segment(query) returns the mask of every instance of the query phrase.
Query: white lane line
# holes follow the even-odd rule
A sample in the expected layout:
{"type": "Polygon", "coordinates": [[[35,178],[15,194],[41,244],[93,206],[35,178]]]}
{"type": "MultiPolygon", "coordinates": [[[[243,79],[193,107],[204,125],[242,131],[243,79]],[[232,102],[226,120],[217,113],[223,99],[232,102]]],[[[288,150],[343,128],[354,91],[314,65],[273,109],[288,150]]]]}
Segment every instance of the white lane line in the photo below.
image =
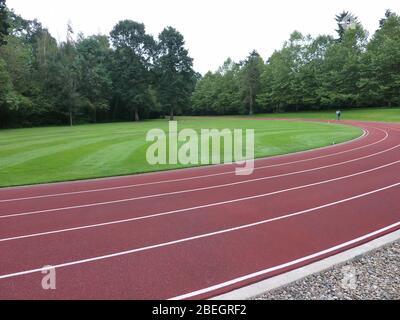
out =
{"type": "Polygon", "coordinates": [[[200,206],[192,207],[170,211],[144,216],[108,222],[95,224],[72,228],[62,229],[39,233],[24,235],[0,239],[0,243],[16,240],[38,237],[69,232],[89,229],[137,221],[141,220],[145,220],[158,217],[171,215],[173,214],[207,208],[255,199],[297,190],[304,189],[310,187],[346,179],[375,171],[400,163],[400,160],[395,162],[371,169],[350,175],[315,183],[291,188],[263,194],[242,198],[209,204],[200,206]]]}
{"type": "Polygon", "coordinates": [[[178,296],[168,300],[180,300],[187,299],[217,290],[229,286],[248,280],[262,276],[272,272],[287,268],[295,265],[301,263],[323,256],[355,244],[373,237],[400,226],[400,221],[384,228],[380,229],[344,243],[310,255],[276,266],[260,271],[227,281],[219,284],[195,291],[178,296]]]}
{"type": "Polygon", "coordinates": [[[242,181],[199,188],[183,190],[179,191],[164,193],[150,195],[137,197],[128,198],[117,200],[102,202],[98,202],[89,204],[56,208],[32,211],[16,213],[12,214],[1,215],[0,219],[12,218],[15,217],[32,215],[70,210],[78,209],[101,206],[113,204],[130,202],[140,200],[166,196],[196,192],[215,189],[227,187],[249,183],[260,181],[268,180],[300,174],[310,172],[316,171],[333,167],[339,166],[350,163],[373,157],[393,150],[400,147],[400,144],[391,148],[366,156],[330,165],[304,170],[288,173],[272,176],[246,180],[242,181]]]}
{"type": "Polygon", "coordinates": [[[309,209],[278,217],[272,219],[268,219],[253,223],[209,233],[199,235],[181,239],[144,247],[134,249],[95,257],[58,264],[47,268],[42,267],[8,274],[0,275],[0,280],[35,273],[42,272],[43,270],[56,269],[93,262],[118,257],[140,252],[148,251],[154,249],[161,248],[200,239],[228,233],[236,231],[250,228],[261,225],[302,215],[308,213],[317,211],[322,209],[365,197],[374,194],[399,186],[400,182],[385,187],[355,196],[334,202],[309,209]]]}
{"type": "MultiPolygon", "coordinates": [[[[165,180],[147,183],[126,185],[122,186],[105,188],[85,190],[81,191],[59,193],[36,196],[18,198],[6,199],[0,200],[0,203],[19,201],[38,199],[61,196],[81,194],[115,190],[127,189],[137,187],[141,187],[145,186],[169,183],[176,182],[188,181],[197,179],[201,179],[218,176],[227,175],[235,173],[235,171],[229,171],[227,172],[219,173],[183,178],[179,179],[165,180]]],[[[378,144],[384,141],[388,138],[388,133],[384,130],[377,128],[372,127],[372,128],[380,130],[386,134],[384,138],[376,142],[367,145],[336,153],[312,158],[289,162],[272,165],[256,167],[255,171],[269,168],[276,167],[310,161],[338,155],[345,153],[351,152],[378,144]]],[[[319,150],[326,148],[332,148],[332,146],[322,148],[283,155],[286,156],[309,152],[319,150]]],[[[369,131],[364,129],[364,134],[358,138],[354,140],[343,143],[343,144],[353,142],[369,135],[369,131]]]]}

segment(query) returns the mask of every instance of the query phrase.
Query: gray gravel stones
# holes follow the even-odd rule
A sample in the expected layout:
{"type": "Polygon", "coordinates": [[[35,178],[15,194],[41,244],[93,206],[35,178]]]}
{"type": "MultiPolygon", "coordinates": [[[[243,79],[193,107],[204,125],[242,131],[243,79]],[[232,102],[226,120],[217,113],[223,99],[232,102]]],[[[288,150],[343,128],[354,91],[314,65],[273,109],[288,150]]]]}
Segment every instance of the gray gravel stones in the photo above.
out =
{"type": "Polygon", "coordinates": [[[270,291],[254,299],[259,300],[365,300],[400,300],[400,240],[377,250],[356,258],[344,264],[338,265],[319,274],[312,275],[287,286],[270,291]]]}

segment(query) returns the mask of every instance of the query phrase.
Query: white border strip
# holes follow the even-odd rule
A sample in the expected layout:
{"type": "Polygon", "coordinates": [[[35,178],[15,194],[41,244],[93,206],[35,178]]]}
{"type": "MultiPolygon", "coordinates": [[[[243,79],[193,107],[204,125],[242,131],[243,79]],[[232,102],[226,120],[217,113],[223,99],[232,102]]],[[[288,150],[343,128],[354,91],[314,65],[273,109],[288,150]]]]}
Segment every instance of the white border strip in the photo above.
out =
{"type": "Polygon", "coordinates": [[[335,255],[294,270],[242,288],[212,298],[209,300],[244,300],[251,299],[264,294],[269,291],[290,285],[311,275],[319,273],[341,264],[345,263],[363,255],[370,253],[375,250],[381,248],[394,242],[400,240],[400,230],[399,230],[369,242],[365,244],[335,255]]]}

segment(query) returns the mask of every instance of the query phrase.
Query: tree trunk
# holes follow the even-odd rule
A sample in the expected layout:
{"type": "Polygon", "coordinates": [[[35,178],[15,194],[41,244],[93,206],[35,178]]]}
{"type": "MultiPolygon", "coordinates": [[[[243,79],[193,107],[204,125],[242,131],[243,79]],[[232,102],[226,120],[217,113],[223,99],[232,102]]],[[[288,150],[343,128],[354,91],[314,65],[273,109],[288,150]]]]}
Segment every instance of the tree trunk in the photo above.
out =
{"type": "Polygon", "coordinates": [[[72,128],[73,124],[73,120],[72,111],[70,111],[69,114],[70,125],[72,128]]]}
{"type": "Polygon", "coordinates": [[[135,108],[135,121],[138,122],[140,121],[139,113],[137,108],[135,108]]]}
{"type": "Polygon", "coordinates": [[[44,65],[47,65],[46,52],[46,43],[47,35],[44,39],[43,52],[44,61],[44,65]]]}
{"type": "Polygon", "coordinates": [[[170,121],[174,121],[174,109],[172,106],[170,109],[170,121]]]}
{"type": "Polygon", "coordinates": [[[250,90],[250,100],[249,98],[250,106],[249,115],[252,116],[253,116],[254,112],[253,107],[253,91],[251,87],[250,90]]]}

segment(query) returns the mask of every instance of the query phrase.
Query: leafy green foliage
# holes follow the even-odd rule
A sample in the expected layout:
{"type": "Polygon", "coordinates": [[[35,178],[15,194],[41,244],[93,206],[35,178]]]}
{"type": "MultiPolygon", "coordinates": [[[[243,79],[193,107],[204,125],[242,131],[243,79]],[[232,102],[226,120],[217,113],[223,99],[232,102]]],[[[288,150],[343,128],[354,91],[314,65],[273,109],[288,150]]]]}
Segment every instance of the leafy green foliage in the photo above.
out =
{"type": "Polygon", "coordinates": [[[108,68],[108,61],[111,51],[107,37],[98,35],[85,38],[81,37],[77,42],[76,47],[78,55],[77,60],[77,67],[79,71],[78,80],[78,91],[88,112],[91,116],[92,121],[97,123],[97,117],[98,113],[103,113],[110,110],[110,103],[112,92],[112,81],[110,72],[108,68]]]}
{"type": "Polygon", "coordinates": [[[7,44],[5,37],[9,34],[8,30],[10,26],[8,22],[8,14],[6,6],[5,0],[0,0],[0,46],[7,44]]]}
{"type": "Polygon", "coordinates": [[[249,115],[254,115],[254,107],[255,99],[260,89],[260,79],[263,68],[264,63],[262,59],[259,54],[255,51],[253,51],[246,60],[242,63],[243,67],[241,71],[242,75],[242,86],[244,90],[245,99],[245,103],[249,106],[249,115]]]}
{"type": "Polygon", "coordinates": [[[155,47],[155,43],[152,37],[146,34],[144,25],[130,20],[125,20],[117,24],[111,33],[111,40],[116,50],[112,53],[112,71],[115,95],[118,100],[127,106],[136,121],[139,121],[139,111],[149,102],[149,89],[152,82],[151,67],[151,60],[155,47]]]}
{"type": "Polygon", "coordinates": [[[381,20],[381,27],[376,32],[371,40],[363,57],[361,72],[361,78],[359,82],[359,87],[364,101],[370,101],[374,104],[378,104],[385,105],[390,107],[394,104],[400,104],[400,17],[388,11],[385,16],[385,19],[381,20]]]}
{"type": "MultiPolygon", "coordinates": [[[[255,94],[259,87],[259,72],[255,73],[255,77],[253,82],[247,84],[247,79],[251,78],[252,74],[249,66],[244,67],[246,62],[240,63],[235,63],[229,57],[220,68],[215,73],[209,72],[197,82],[196,88],[192,96],[192,113],[199,115],[212,114],[210,115],[239,114],[246,114],[246,108],[249,106],[250,88],[255,94]]],[[[257,60],[256,68],[263,67],[263,61],[258,55],[255,59],[257,60]]],[[[254,100],[255,95],[251,95],[254,100]]]]}

